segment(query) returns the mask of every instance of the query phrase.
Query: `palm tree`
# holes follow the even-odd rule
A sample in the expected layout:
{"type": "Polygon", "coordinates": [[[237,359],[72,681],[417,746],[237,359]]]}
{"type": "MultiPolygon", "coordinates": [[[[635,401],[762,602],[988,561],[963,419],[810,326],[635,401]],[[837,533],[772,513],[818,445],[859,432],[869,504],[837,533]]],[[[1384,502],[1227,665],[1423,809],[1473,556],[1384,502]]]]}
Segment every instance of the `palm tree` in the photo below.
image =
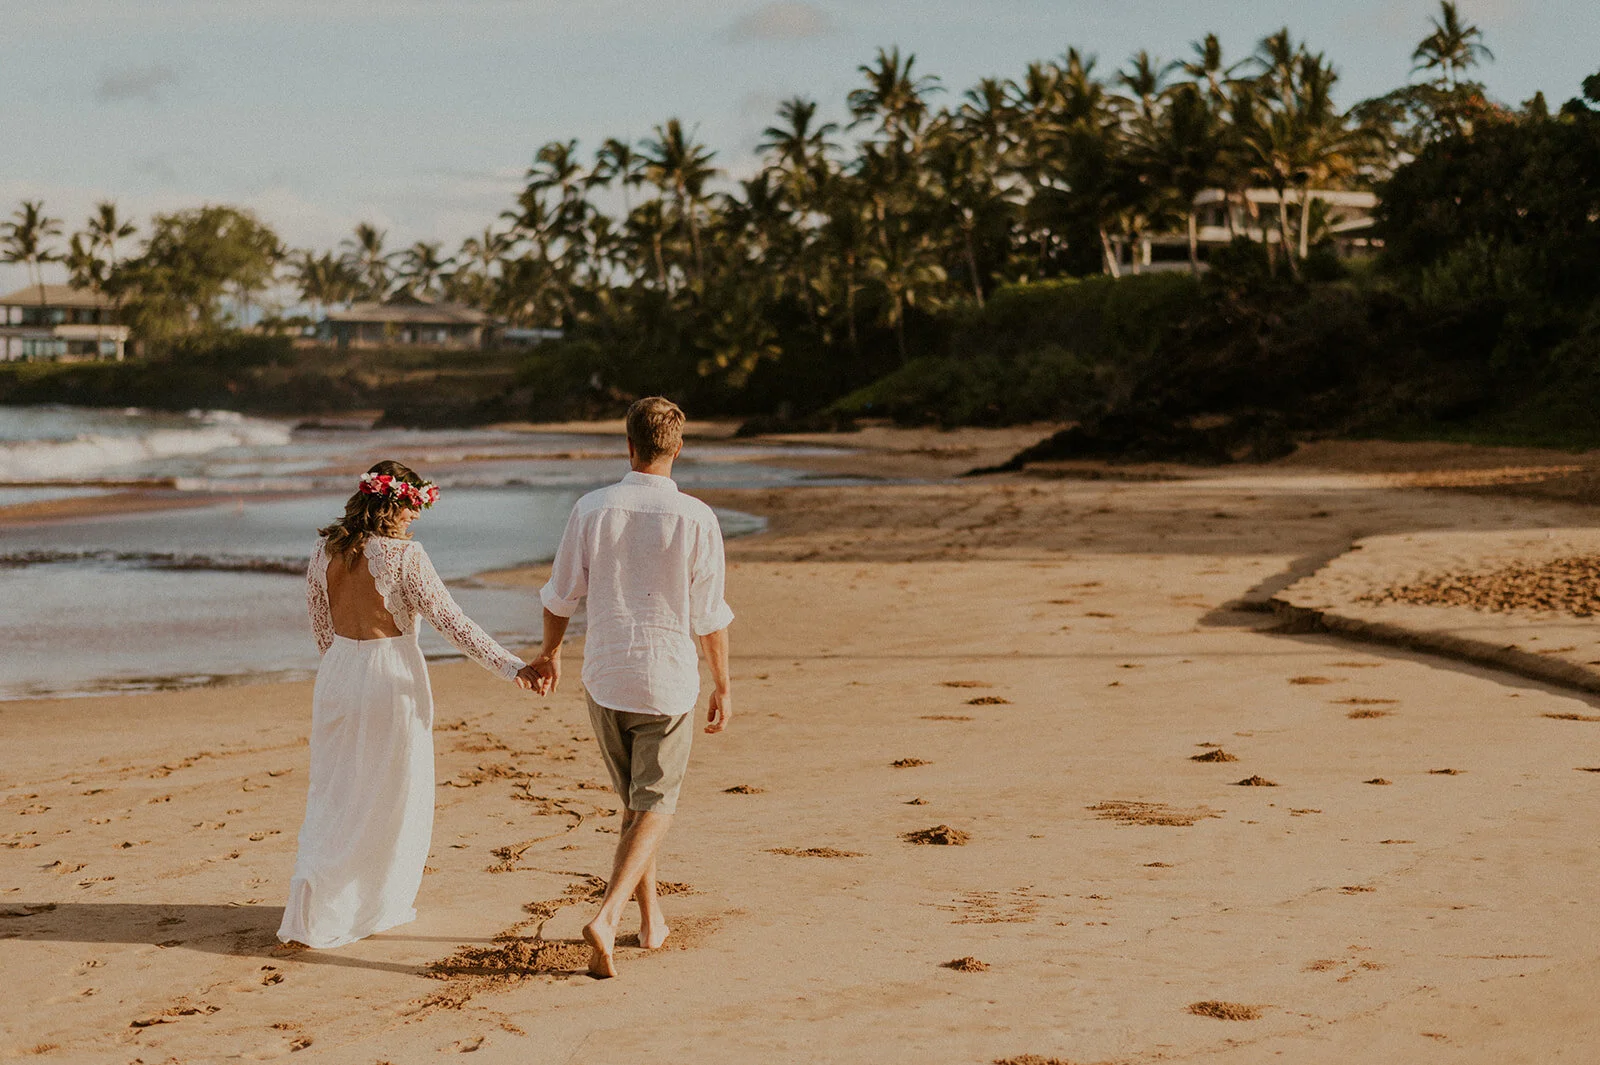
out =
{"type": "Polygon", "coordinates": [[[906,56],[903,61],[897,46],[891,50],[879,49],[874,65],[861,65],[857,71],[867,78],[867,86],[851,91],[846,100],[855,126],[875,119],[885,140],[903,149],[914,142],[928,112],[927,96],[941,90],[937,76],[914,77],[915,54],[906,56]]]}
{"type": "Polygon", "coordinates": [[[1227,102],[1229,82],[1240,64],[1226,65],[1221,44],[1216,34],[1210,33],[1202,40],[1191,43],[1194,59],[1181,63],[1181,70],[1195,81],[1204,83],[1213,106],[1219,107],[1227,102]]]}
{"type": "Polygon", "coordinates": [[[1441,0],[1439,16],[1431,20],[1433,32],[1419,43],[1413,54],[1413,73],[1422,70],[1442,70],[1447,89],[1453,89],[1458,85],[1461,74],[1485,59],[1493,61],[1493,53],[1482,43],[1483,33],[1477,26],[1463,24],[1456,5],[1450,0],[1441,0]]]}
{"type": "Polygon", "coordinates": [[[693,252],[696,278],[703,275],[705,267],[700,235],[700,211],[706,183],[720,171],[709,164],[716,154],[695,141],[693,135],[685,133],[679,120],[673,117],[665,125],[654,128],[655,138],[644,143],[646,175],[663,193],[672,197],[677,217],[686,223],[693,252]]]}
{"type": "Polygon", "coordinates": [[[137,230],[135,224],[120,217],[115,201],[103,201],[97,205],[86,226],[86,233],[93,248],[104,251],[108,269],[114,268],[117,262],[116,245],[118,241],[132,236],[137,230]]]}
{"type": "Polygon", "coordinates": [[[1117,82],[1131,92],[1137,104],[1137,114],[1147,121],[1153,117],[1157,101],[1165,87],[1167,79],[1173,70],[1181,66],[1179,62],[1164,63],[1143,49],[1131,56],[1129,67],[1117,74],[1117,82]]]}
{"type": "Polygon", "coordinates": [[[103,289],[109,271],[107,261],[99,255],[99,246],[86,233],[76,233],[71,236],[66,254],[63,261],[69,273],[70,283],[74,288],[87,288],[98,293],[103,289]]]}
{"type": "Polygon", "coordinates": [[[353,236],[341,242],[341,246],[347,248],[345,259],[364,282],[367,298],[380,301],[387,293],[393,274],[390,262],[391,256],[383,251],[387,232],[369,223],[363,222],[356,225],[353,236]]]}
{"type": "Polygon", "coordinates": [[[313,320],[321,320],[325,306],[335,303],[347,302],[357,294],[361,287],[361,280],[344,260],[327,251],[320,255],[304,249],[291,259],[290,276],[295,283],[302,299],[311,306],[313,320]]]}
{"type": "Polygon", "coordinates": [[[636,150],[629,142],[615,138],[608,138],[597,151],[595,162],[590,175],[591,184],[608,186],[614,181],[619,183],[622,191],[625,217],[632,209],[630,191],[644,183],[643,162],[636,150]]]}
{"type": "Polygon", "coordinates": [[[427,295],[432,291],[447,268],[455,262],[454,258],[441,258],[441,242],[417,241],[403,253],[402,275],[407,279],[407,285],[418,295],[427,295]]]}
{"type": "Polygon", "coordinates": [[[61,220],[44,214],[43,201],[28,201],[24,200],[9,222],[0,223],[0,262],[24,265],[37,286],[41,306],[46,302],[42,265],[48,262],[59,261],[62,256],[47,242],[62,235],[61,220]]]}
{"type": "Polygon", "coordinates": [[[467,238],[463,243],[457,261],[470,264],[476,274],[485,279],[490,278],[494,268],[510,249],[513,240],[509,234],[496,231],[491,227],[486,227],[480,236],[467,238]]]}
{"type": "Polygon", "coordinates": [[[1133,136],[1135,161],[1158,186],[1172,193],[1186,217],[1191,271],[1199,273],[1198,240],[1194,198],[1217,180],[1223,148],[1221,127],[1207,98],[1195,84],[1183,83],[1170,90],[1160,111],[1149,121],[1136,125],[1133,136]]]}
{"type": "Polygon", "coordinates": [[[813,198],[828,163],[827,154],[834,146],[828,137],[839,130],[838,124],[830,122],[816,124],[817,102],[798,96],[781,103],[777,115],[786,125],[765,127],[757,150],[777,156],[773,168],[783,176],[792,203],[803,211],[813,198]]]}

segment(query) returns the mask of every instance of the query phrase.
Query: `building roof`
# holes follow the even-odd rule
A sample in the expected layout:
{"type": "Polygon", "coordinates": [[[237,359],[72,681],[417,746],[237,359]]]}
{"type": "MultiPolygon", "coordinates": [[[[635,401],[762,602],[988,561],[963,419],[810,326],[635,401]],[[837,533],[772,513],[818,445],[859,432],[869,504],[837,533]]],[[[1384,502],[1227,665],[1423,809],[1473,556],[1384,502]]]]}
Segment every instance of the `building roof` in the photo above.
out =
{"type": "Polygon", "coordinates": [[[489,317],[485,312],[461,304],[429,301],[415,296],[400,296],[384,302],[358,302],[343,310],[334,309],[327,312],[327,319],[332,322],[413,325],[480,325],[488,323],[489,317]]]}
{"type": "Polygon", "coordinates": [[[38,307],[42,305],[47,307],[77,309],[110,309],[113,305],[104,295],[89,289],[78,289],[68,285],[48,284],[43,287],[44,298],[41,302],[39,285],[30,285],[0,297],[0,307],[38,307]]]}
{"type": "MultiPolygon", "coordinates": [[[[1284,202],[1297,204],[1307,191],[1316,199],[1334,206],[1371,209],[1377,205],[1378,198],[1374,192],[1320,189],[1304,190],[1292,188],[1284,190],[1284,202]]],[[[1279,194],[1271,188],[1251,188],[1244,191],[1244,197],[1250,202],[1260,204],[1277,204],[1279,194]]],[[[1195,196],[1193,202],[1197,206],[1224,202],[1233,195],[1221,189],[1204,189],[1195,196]]]]}

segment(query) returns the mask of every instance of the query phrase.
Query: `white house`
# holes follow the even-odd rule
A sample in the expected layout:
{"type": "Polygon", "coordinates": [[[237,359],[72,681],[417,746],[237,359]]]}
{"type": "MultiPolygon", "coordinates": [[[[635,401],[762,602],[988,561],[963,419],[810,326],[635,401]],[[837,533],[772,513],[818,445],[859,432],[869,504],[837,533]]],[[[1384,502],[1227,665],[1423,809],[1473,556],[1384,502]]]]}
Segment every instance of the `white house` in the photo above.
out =
{"type": "Polygon", "coordinates": [[[116,313],[113,304],[101,294],[63,285],[27,286],[0,298],[0,361],[27,360],[123,360],[130,332],[127,326],[115,323],[116,313]]]}
{"type": "MultiPolygon", "coordinates": [[[[1220,189],[1205,189],[1195,196],[1195,236],[1203,266],[1211,248],[1224,247],[1240,236],[1259,243],[1278,243],[1279,192],[1264,187],[1231,192],[1220,189]]],[[[1292,240],[1300,218],[1301,205],[1305,196],[1324,206],[1327,230],[1341,254],[1356,254],[1380,245],[1370,234],[1378,199],[1373,192],[1318,189],[1287,189],[1282,197],[1290,218],[1292,240]]],[[[1189,269],[1189,234],[1183,231],[1142,234],[1133,239],[1112,238],[1117,256],[1124,272],[1146,272],[1189,269]]]]}

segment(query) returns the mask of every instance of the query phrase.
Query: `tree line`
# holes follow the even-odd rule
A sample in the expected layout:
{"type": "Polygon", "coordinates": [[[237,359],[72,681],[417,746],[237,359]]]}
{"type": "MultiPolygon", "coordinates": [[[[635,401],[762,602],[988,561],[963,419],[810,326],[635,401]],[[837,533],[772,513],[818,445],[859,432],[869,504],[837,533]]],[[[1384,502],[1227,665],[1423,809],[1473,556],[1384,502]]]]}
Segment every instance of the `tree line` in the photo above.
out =
{"type": "Polygon", "coordinates": [[[61,222],[30,201],[0,231],[3,258],[39,273],[44,262],[64,260],[75,285],[106,292],[145,338],[193,335],[241,321],[276,284],[288,282],[315,319],[328,307],[407,294],[470,303],[513,325],[562,327],[570,338],[558,351],[567,378],[695,395],[722,407],[754,409],[790,402],[814,410],[948,342],[952,322],[979,312],[1006,286],[1142,269],[1123,265],[1119,251],[1151,233],[1189,233],[1189,269],[1199,274],[1194,196],[1213,187],[1250,220],[1236,235],[1266,279],[1298,283],[1325,270],[1331,215],[1306,189],[1385,189],[1433,148],[1546,113],[1542,96],[1515,110],[1490,101],[1473,71],[1492,58],[1481,31],[1443,0],[1414,51],[1412,78],[1394,90],[1341,109],[1334,100],[1340,73],[1329,58],[1283,28],[1235,58],[1210,34],[1172,62],[1141,51],[1113,70],[1079,48],[954,93],[896,48],[879,50],[845,100],[845,122],[826,122],[817,100],[787,99],[762,135],[755,175],[731,181],[717,165],[717,153],[679,119],[668,119],[640,142],[609,138],[587,153],[572,139],[538,147],[518,196],[496,219],[453,249],[429,240],[393,250],[383,229],[363,222],[335,249],[289,249],[266,223],[239,209],[215,205],[155,216],[140,234],[107,203],[61,248],[61,222]],[[137,254],[117,257],[136,232],[143,240],[137,254]],[[1264,209],[1246,190],[1274,190],[1264,209]]]}

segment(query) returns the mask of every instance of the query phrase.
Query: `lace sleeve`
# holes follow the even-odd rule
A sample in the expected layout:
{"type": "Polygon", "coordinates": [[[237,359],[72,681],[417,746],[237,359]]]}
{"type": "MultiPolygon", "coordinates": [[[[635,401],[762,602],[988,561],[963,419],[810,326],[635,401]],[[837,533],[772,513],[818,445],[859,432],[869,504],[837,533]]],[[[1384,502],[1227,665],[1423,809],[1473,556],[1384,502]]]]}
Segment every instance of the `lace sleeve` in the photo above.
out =
{"type": "Polygon", "coordinates": [[[521,659],[507,651],[466,615],[454,600],[420,544],[413,544],[405,553],[401,569],[402,590],[412,606],[442,635],[456,647],[479,664],[510,681],[525,664],[521,659]]]}
{"type": "Polygon", "coordinates": [[[328,562],[323,542],[319,540],[310,557],[307,572],[307,602],[312,631],[320,652],[325,654],[332,645],[335,636],[326,584],[326,570],[328,562]]]}

